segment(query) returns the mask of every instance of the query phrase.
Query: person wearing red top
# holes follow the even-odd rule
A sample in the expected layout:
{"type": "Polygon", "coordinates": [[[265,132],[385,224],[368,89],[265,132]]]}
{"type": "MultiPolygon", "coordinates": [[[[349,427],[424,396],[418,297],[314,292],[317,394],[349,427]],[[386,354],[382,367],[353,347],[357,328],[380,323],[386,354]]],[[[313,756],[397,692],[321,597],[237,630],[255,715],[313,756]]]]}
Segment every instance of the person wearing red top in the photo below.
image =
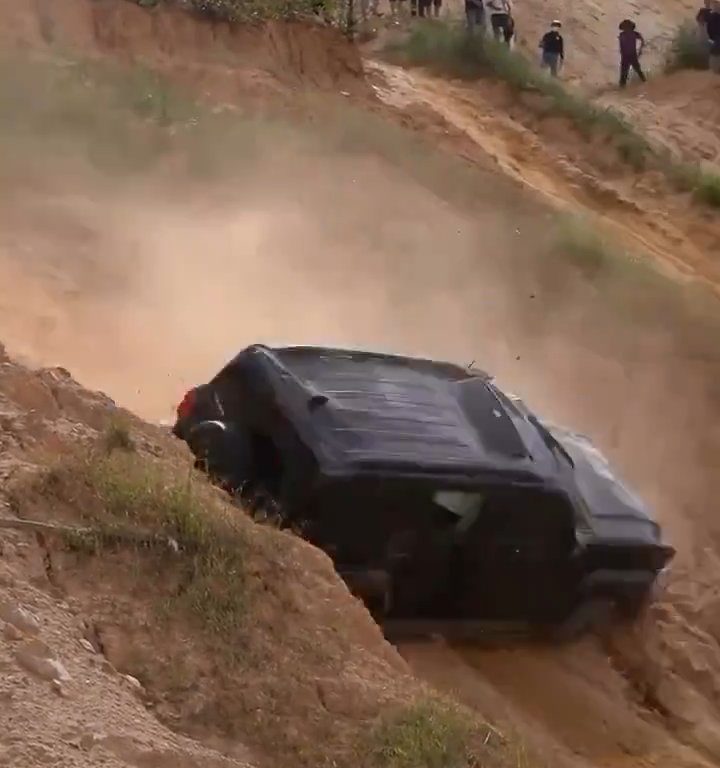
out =
{"type": "Polygon", "coordinates": [[[643,36],[637,31],[635,23],[630,20],[624,19],[619,26],[620,72],[620,87],[624,88],[627,83],[629,72],[631,68],[636,72],[641,81],[646,82],[646,77],[642,70],[639,59],[642,54],[645,43],[643,36]]]}

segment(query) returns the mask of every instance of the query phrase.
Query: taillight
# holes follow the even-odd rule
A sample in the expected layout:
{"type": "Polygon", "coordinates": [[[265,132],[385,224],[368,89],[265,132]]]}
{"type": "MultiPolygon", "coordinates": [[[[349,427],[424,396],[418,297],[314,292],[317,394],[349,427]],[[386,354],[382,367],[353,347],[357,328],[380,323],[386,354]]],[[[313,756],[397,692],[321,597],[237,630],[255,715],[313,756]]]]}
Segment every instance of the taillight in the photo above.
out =
{"type": "Polygon", "coordinates": [[[191,413],[195,404],[196,398],[195,390],[193,389],[186,393],[177,408],[177,413],[178,419],[183,419],[190,416],[191,413]]]}

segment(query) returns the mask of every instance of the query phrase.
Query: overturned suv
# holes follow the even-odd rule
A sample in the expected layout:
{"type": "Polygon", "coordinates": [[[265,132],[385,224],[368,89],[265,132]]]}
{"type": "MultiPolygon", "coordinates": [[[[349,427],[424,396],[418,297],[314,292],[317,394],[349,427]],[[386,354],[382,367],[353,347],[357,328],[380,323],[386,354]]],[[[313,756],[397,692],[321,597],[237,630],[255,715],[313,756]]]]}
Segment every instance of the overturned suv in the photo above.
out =
{"type": "Polygon", "coordinates": [[[540,421],[519,399],[501,392],[486,373],[444,362],[377,353],[302,346],[275,348],[254,344],[240,352],[212,380],[189,391],[178,408],[174,434],[186,442],[205,471],[256,516],[273,517],[280,526],[291,528],[330,555],[339,574],[389,634],[435,633],[469,639],[498,627],[515,626],[573,636],[601,617],[634,617],[651,597],[658,577],[675,553],[643,506],[614,476],[605,459],[586,438],[540,421]]]}

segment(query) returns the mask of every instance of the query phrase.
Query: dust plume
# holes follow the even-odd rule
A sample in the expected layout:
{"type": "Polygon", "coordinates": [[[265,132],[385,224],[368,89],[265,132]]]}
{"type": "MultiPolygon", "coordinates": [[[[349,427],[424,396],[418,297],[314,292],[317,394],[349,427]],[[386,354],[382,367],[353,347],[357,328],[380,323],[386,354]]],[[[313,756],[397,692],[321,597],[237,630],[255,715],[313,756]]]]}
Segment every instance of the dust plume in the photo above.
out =
{"type": "Polygon", "coordinates": [[[42,362],[63,364],[88,385],[105,389],[124,405],[151,419],[168,418],[184,387],[208,377],[232,354],[253,341],[375,346],[412,353],[443,355],[466,360],[496,356],[508,343],[502,326],[507,311],[501,290],[482,278],[487,264],[501,258],[516,236],[505,217],[492,210],[471,220],[425,190],[369,158],[346,160],[336,156],[309,168],[287,169],[282,187],[265,180],[263,169],[209,197],[201,187],[181,194],[139,186],[129,195],[102,183],[80,196],[68,191],[40,197],[28,189],[13,199],[11,213],[6,209],[0,266],[3,271],[0,306],[5,343],[15,352],[42,362]]]}

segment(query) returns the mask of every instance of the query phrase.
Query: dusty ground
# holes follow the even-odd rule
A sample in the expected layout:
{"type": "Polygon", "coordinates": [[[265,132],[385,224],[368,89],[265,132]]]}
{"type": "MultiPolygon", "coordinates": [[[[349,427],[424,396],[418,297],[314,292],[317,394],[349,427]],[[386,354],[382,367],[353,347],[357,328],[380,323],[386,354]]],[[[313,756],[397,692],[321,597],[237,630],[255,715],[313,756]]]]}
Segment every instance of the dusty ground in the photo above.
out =
{"type": "MultiPolygon", "coordinates": [[[[54,549],[50,559],[61,576],[51,585],[38,539],[24,532],[2,532],[2,598],[11,609],[25,608],[38,618],[39,628],[3,629],[4,694],[14,706],[2,709],[2,747],[15,765],[64,764],[197,765],[287,764],[290,758],[311,760],[303,730],[321,743],[335,718],[344,722],[348,739],[387,695],[398,702],[417,690],[406,665],[508,732],[516,732],[553,767],[679,767],[720,765],[719,530],[715,517],[720,449],[716,301],[694,288],[677,288],[677,301],[641,272],[579,273],[559,263],[552,247],[553,209],[600,217],[624,245],[682,275],[717,283],[720,225],[660,184],[622,169],[607,153],[570,137],[564,125],[537,124],[530,105],[509,104],[503,90],[482,84],[470,87],[366,61],[367,82],[358,53],[320,29],[278,27],[238,38],[176,14],[150,16],[127,2],[58,0],[29,7],[3,1],[0,39],[39,51],[119,58],[141,57],[215,103],[289,105],[322,91],[342,113],[340,136],[322,124],[327,113],[316,112],[324,146],[306,145],[296,131],[263,122],[221,148],[243,170],[219,179],[189,174],[181,145],[160,169],[142,161],[133,173],[87,162],[86,144],[48,162],[26,130],[27,156],[18,137],[1,134],[5,163],[0,205],[0,315],[4,343],[23,360],[67,367],[88,387],[99,388],[152,422],[168,418],[185,388],[211,374],[240,345],[260,339],[375,345],[469,361],[476,358],[544,413],[590,433],[655,508],[679,555],[668,593],[640,628],[621,636],[589,639],[571,649],[508,648],[494,651],[426,645],[390,650],[320,561],[303,549],[288,579],[305,584],[291,602],[287,656],[270,656],[276,672],[219,682],[227,668],[208,669],[201,651],[176,668],[186,639],[206,651],[194,633],[160,652],[162,626],[151,622],[136,572],[121,558],[106,561],[113,578],[54,549]],[[18,650],[37,634],[44,644],[30,647],[35,658],[59,658],[71,679],[50,668],[44,678],[19,666],[18,650]],[[322,634],[320,659],[311,660],[293,628],[322,634]],[[305,602],[318,582],[327,586],[335,608],[305,602]],[[83,618],[95,627],[89,641],[102,641],[108,660],[85,646],[83,618]],[[287,742],[277,736],[277,720],[298,723],[287,742]],[[409,134],[429,138],[438,150],[410,143],[409,134]],[[341,659],[347,662],[340,692],[333,685],[341,659]],[[23,737],[32,719],[39,748],[23,737]],[[89,704],[70,716],[68,702],[89,704]],[[327,612],[353,617],[340,625],[327,612]],[[162,663],[148,667],[148,648],[162,663]],[[140,690],[123,672],[143,678],[140,690]]],[[[55,373],[36,376],[6,361],[2,372],[1,477],[15,481],[25,462],[38,465],[37,448],[53,455],[105,428],[110,406],[55,373]]],[[[661,140],[714,152],[717,137],[702,75],[653,83],[622,107],[661,140]]],[[[610,11],[573,6],[574,67],[599,63],[597,83],[612,71],[612,57],[595,56],[614,24],[610,11]]],[[[148,455],[185,467],[186,458],[155,429],[135,422],[148,455]]],[[[656,6],[658,36],[687,11],[679,3],[656,6]]],[[[26,506],[25,513],[53,517],[65,501],[26,506]]],[[[541,12],[528,3],[528,36],[541,12]]],[[[155,141],[155,127],[144,124],[143,140],[155,141]]],[[[273,601],[266,630],[282,612],[273,601]]],[[[219,128],[208,143],[226,141],[219,128]]],[[[259,582],[269,579],[259,560],[259,582]]]]}
{"type": "Polygon", "coordinates": [[[658,143],[667,147],[681,156],[705,163],[710,168],[720,168],[720,143],[717,126],[720,115],[720,82],[709,73],[697,72],[678,72],[636,88],[630,97],[608,93],[602,97],[601,102],[614,106],[622,111],[649,136],[658,143]]]}

